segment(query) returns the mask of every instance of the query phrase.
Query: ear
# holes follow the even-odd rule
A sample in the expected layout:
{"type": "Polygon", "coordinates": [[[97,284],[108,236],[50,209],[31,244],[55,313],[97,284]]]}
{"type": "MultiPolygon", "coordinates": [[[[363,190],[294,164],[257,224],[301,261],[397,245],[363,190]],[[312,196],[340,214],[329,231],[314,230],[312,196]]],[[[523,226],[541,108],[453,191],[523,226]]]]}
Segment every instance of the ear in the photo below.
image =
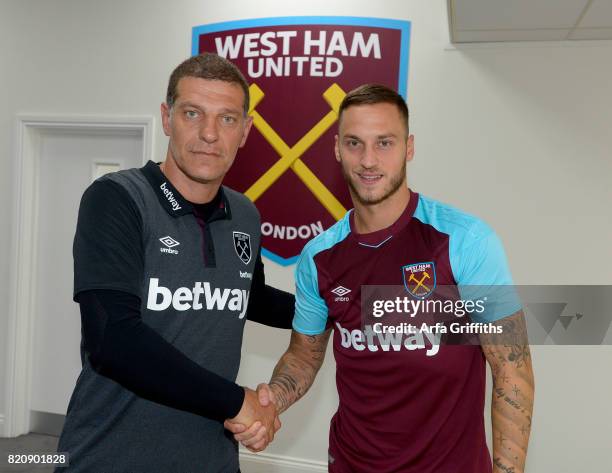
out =
{"type": "Polygon", "coordinates": [[[243,132],[243,136],[239,146],[240,148],[243,147],[246,142],[248,136],[253,123],[253,117],[249,115],[248,115],[245,121],[245,126],[243,132]]]}
{"type": "Polygon", "coordinates": [[[164,133],[166,136],[170,136],[170,128],[171,130],[170,121],[170,115],[171,111],[167,104],[166,103],[162,103],[160,107],[162,122],[163,129],[164,133]]]}
{"type": "Polygon", "coordinates": [[[413,160],[414,156],[414,135],[409,135],[409,136],[406,143],[406,161],[409,162],[413,160]]]}
{"type": "Polygon", "coordinates": [[[339,135],[335,135],[334,140],[335,138],[335,143],[334,148],[335,156],[337,161],[340,162],[339,140],[339,135]]]}

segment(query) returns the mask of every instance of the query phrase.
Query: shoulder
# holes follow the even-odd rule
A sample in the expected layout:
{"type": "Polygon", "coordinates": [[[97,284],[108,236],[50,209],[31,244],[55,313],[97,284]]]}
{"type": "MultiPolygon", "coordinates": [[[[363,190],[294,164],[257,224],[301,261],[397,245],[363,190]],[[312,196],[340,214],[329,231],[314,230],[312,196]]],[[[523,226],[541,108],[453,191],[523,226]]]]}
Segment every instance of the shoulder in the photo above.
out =
{"type": "Polygon", "coordinates": [[[479,218],[453,207],[425,197],[420,197],[415,217],[449,236],[449,258],[454,277],[458,284],[467,285],[511,285],[512,281],[502,242],[490,226],[479,218]]]}
{"type": "Polygon", "coordinates": [[[351,211],[348,211],[345,216],[329,228],[311,239],[304,247],[300,256],[300,260],[307,258],[312,259],[319,253],[333,247],[344,240],[350,233],[350,224],[349,219],[351,211]]]}
{"type": "Polygon", "coordinates": [[[112,182],[122,187],[127,190],[148,186],[151,187],[142,171],[142,168],[131,168],[107,174],[97,179],[95,182],[112,182]]]}
{"type": "Polygon", "coordinates": [[[84,191],[81,202],[81,207],[90,208],[94,211],[104,214],[105,212],[114,213],[125,209],[132,211],[136,210],[133,196],[126,187],[112,178],[112,174],[108,174],[96,180],[84,191]]]}
{"type": "Polygon", "coordinates": [[[260,220],[260,215],[258,209],[252,201],[243,194],[223,185],[222,190],[225,197],[229,203],[231,213],[240,212],[242,216],[249,216],[260,220]]]}
{"type": "Polygon", "coordinates": [[[478,217],[445,203],[441,202],[419,194],[419,200],[414,215],[415,218],[425,224],[430,225],[438,231],[447,234],[455,243],[459,243],[463,246],[475,243],[480,240],[485,239],[494,234],[493,229],[484,221],[478,217]]]}
{"type": "Polygon", "coordinates": [[[83,195],[82,204],[94,204],[103,208],[109,207],[110,211],[116,211],[118,214],[125,210],[131,213],[142,214],[147,207],[147,202],[156,196],[150,191],[150,187],[141,169],[134,168],[106,174],[95,180],[86,190],[83,195]],[[149,193],[147,195],[147,188],[149,189],[149,193]]]}

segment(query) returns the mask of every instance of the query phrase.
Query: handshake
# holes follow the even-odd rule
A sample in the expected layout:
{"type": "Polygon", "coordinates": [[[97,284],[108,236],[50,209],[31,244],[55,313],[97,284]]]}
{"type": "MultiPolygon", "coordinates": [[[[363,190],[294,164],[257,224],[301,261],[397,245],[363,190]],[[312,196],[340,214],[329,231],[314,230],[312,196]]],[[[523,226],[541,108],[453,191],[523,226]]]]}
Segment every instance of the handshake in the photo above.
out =
{"type": "Polygon", "coordinates": [[[234,434],[234,438],[251,451],[256,452],[262,451],[273,441],[275,433],[280,429],[281,425],[279,417],[280,412],[276,404],[276,398],[274,393],[272,387],[267,384],[259,384],[256,392],[244,386],[245,396],[243,404],[237,416],[224,422],[224,427],[234,434]]]}

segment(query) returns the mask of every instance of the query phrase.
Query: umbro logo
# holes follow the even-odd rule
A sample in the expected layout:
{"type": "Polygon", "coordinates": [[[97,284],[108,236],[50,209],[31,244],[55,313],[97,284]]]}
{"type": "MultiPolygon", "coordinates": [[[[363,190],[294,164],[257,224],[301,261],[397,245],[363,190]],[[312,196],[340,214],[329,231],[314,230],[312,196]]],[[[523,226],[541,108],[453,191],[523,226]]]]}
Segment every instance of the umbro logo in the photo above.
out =
{"type": "Polygon", "coordinates": [[[166,236],[159,239],[159,241],[166,247],[164,248],[160,248],[160,252],[164,253],[175,254],[175,255],[179,253],[178,250],[173,250],[172,248],[177,246],[181,244],[170,236],[166,236]]]}
{"type": "Polygon", "coordinates": [[[334,301],[339,302],[345,302],[349,301],[349,297],[346,297],[347,294],[351,292],[351,290],[342,286],[339,286],[334,289],[330,291],[337,296],[334,300],[334,301]]]}
{"type": "Polygon", "coordinates": [[[338,286],[338,287],[332,290],[331,292],[341,297],[351,292],[351,290],[346,288],[342,286],[338,286]]]}

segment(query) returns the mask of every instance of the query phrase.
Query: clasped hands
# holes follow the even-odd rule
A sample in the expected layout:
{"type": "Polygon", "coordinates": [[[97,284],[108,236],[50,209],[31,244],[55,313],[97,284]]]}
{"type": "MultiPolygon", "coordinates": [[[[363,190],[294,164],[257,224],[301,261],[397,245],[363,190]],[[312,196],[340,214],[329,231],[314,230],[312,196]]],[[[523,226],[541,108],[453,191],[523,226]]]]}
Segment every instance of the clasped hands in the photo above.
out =
{"type": "Polygon", "coordinates": [[[275,433],[280,429],[281,424],[275,403],[274,393],[268,385],[262,383],[257,386],[257,392],[244,386],[245,394],[244,401],[242,407],[237,416],[224,422],[224,427],[234,434],[234,438],[251,451],[256,452],[262,451],[273,441],[275,433]]]}

